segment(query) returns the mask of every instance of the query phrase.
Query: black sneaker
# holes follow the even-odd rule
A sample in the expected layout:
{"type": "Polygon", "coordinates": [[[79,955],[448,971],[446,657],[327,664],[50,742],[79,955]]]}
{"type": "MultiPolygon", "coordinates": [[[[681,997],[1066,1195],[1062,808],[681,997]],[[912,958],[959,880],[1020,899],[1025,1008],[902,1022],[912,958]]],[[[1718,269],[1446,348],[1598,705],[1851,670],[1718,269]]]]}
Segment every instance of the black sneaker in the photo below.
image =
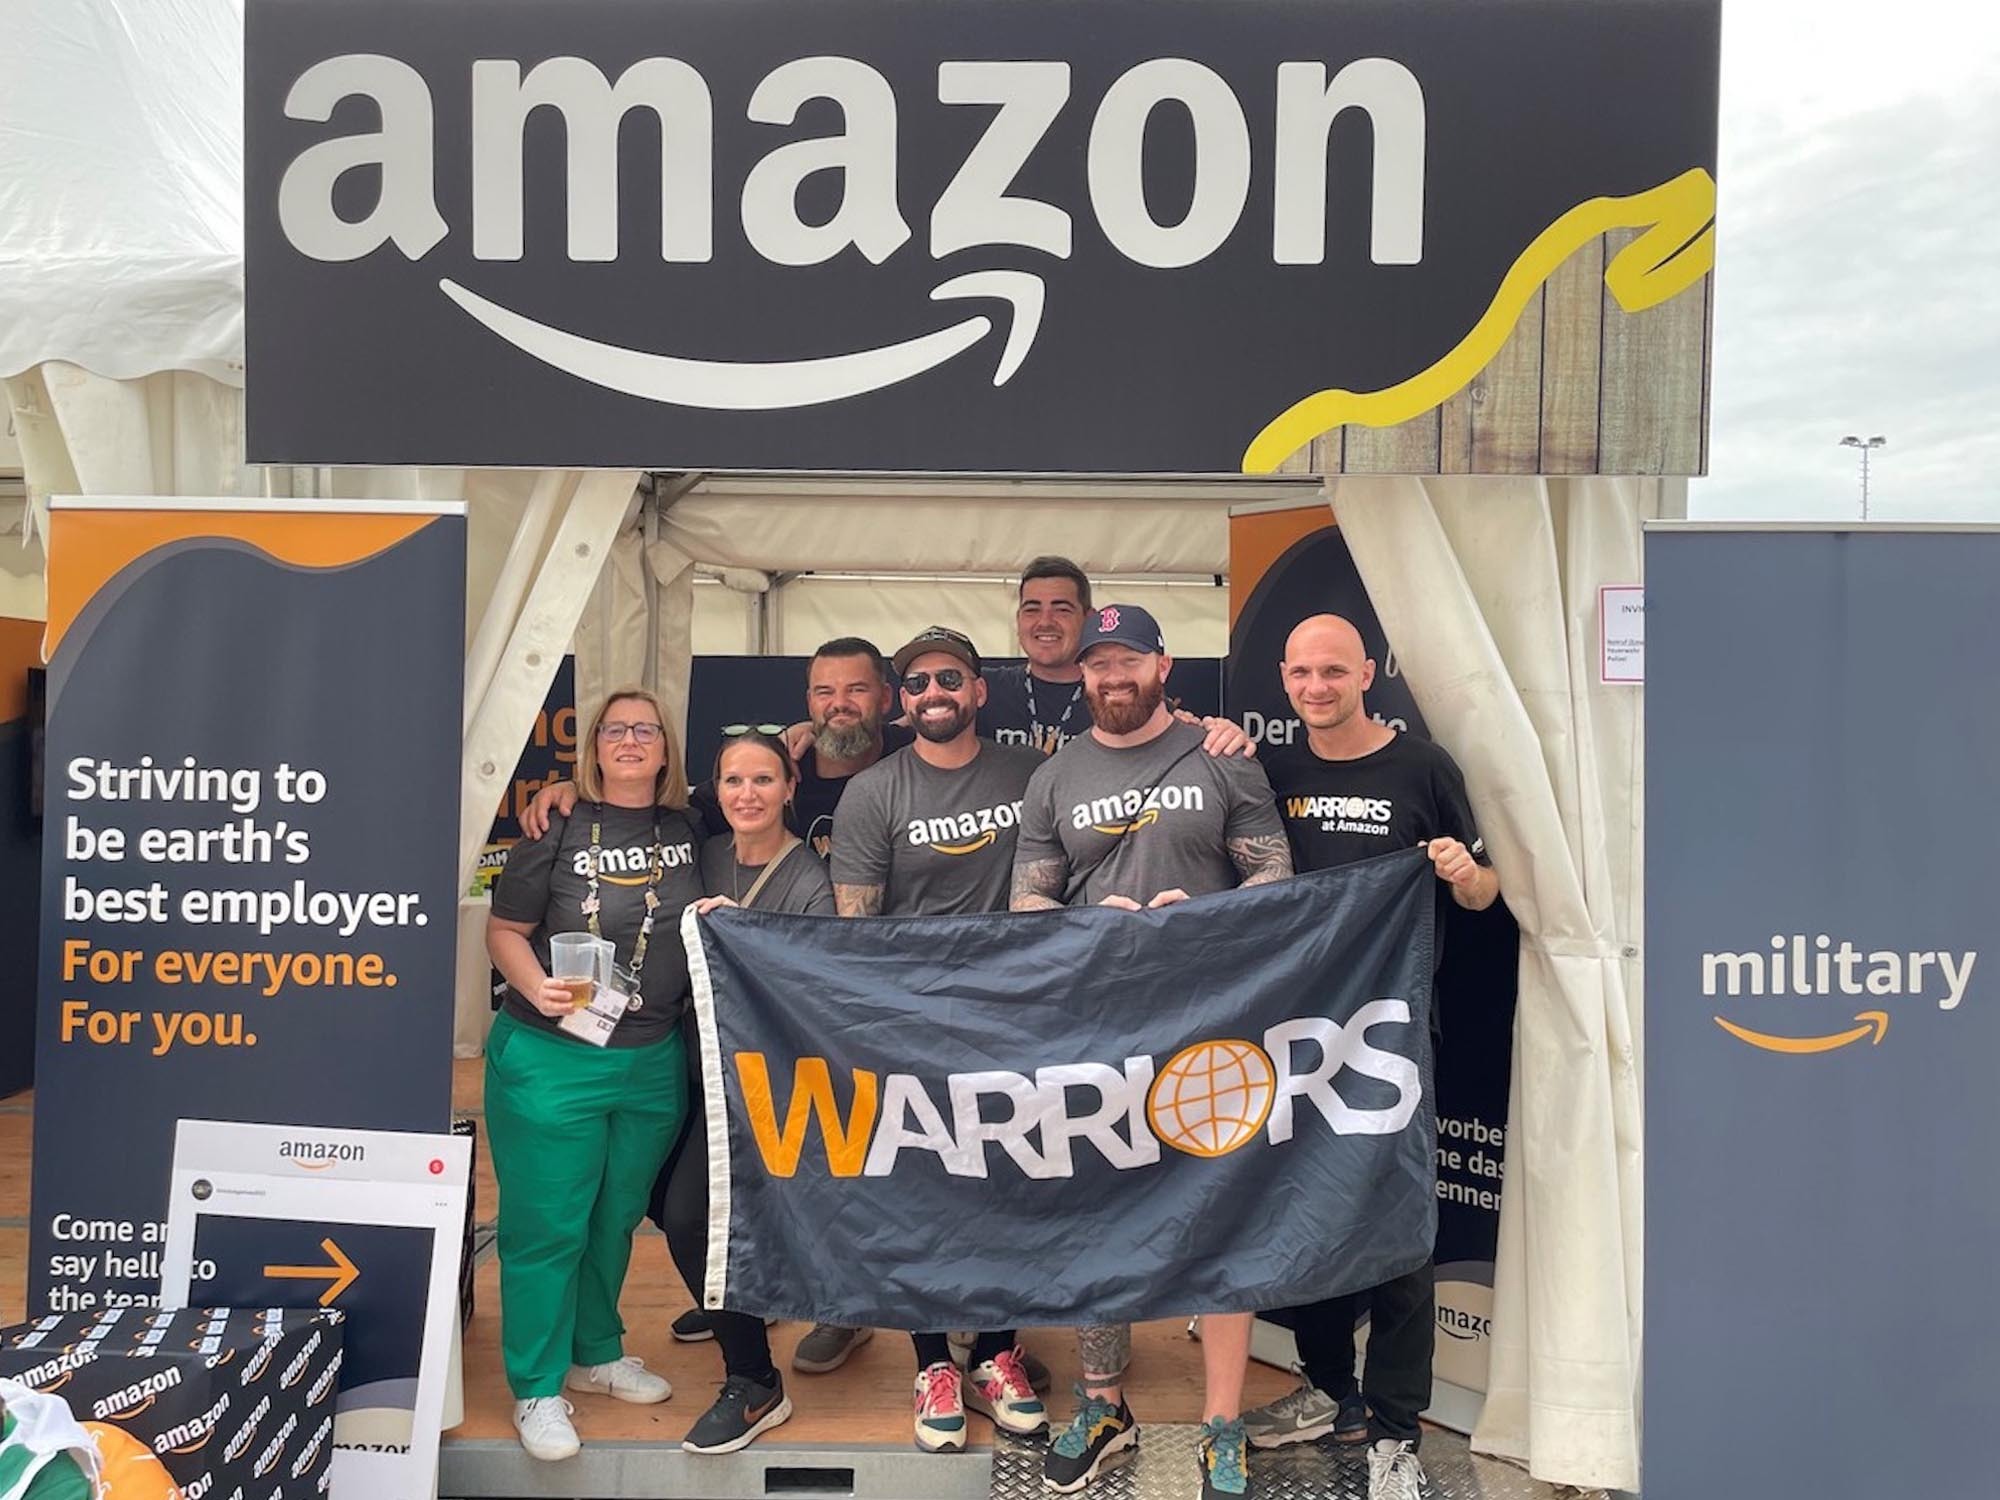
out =
{"type": "Polygon", "coordinates": [[[1244,1422],[1215,1418],[1205,1423],[1198,1453],[1202,1481],[1201,1500],[1248,1500],[1250,1489],[1248,1466],[1248,1445],[1244,1422]]]}
{"type": "Polygon", "coordinates": [[[1364,1398],[1358,1393],[1351,1393],[1341,1399],[1332,1434],[1336,1443],[1349,1445],[1367,1442],[1369,1435],[1369,1414],[1364,1398]]]}
{"type": "Polygon", "coordinates": [[[1138,1428],[1128,1405],[1121,1399],[1116,1407],[1100,1398],[1087,1395],[1080,1384],[1074,1388],[1079,1407],[1070,1425],[1053,1439],[1046,1453],[1044,1467],[1044,1487],[1062,1493],[1073,1493],[1090,1483],[1103,1468],[1116,1466],[1132,1456],[1138,1441],[1138,1428]]]}
{"type": "Polygon", "coordinates": [[[690,1343],[714,1340],[715,1335],[710,1315],[705,1309],[691,1308],[676,1319],[671,1328],[672,1336],[676,1341],[690,1343]]]}
{"type": "Polygon", "coordinates": [[[714,1404],[695,1422],[681,1444],[686,1452],[715,1455],[739,1451],[765,1432],[789,1420],[793,1407],[783,1389],[781,1377],[774,1372],[770,1385],[764,1385],[747,1376],[731,1376],[725,1381],[714,1404]]]}
{"type": "Polygon", "coordinates": [[[1032,1353],[1021,1349],[1022,1363],[1032,1389],[1037,1395],[1046,1395],[1052,1384],[1052,1377],[1049,1368],[1032,1353]]]}

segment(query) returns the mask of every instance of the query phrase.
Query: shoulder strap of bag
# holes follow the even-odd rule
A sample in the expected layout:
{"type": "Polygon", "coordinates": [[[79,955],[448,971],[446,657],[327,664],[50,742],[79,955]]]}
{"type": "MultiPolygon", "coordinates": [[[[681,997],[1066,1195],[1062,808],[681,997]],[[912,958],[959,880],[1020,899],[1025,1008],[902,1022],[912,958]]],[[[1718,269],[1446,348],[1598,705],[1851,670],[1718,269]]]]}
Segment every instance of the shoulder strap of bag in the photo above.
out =
{"type": "MultiPolygon", "coordinates": [[[[1101,872],[1109,869],[1128,845],[1133,842],[1134,835],[1128,831],[1087,870],[1070,878],[1074,889],[1081,890],[1086,883],[1101,872]]],[[[1205,740],[1198,740],[1173,758],[1161,771],[1156,774],[1142,794],[1142,805],[1155,794],[1168,775],[1181,763],[1194,753],[1203,749],[1205,740]]]]}
{"type": "Polygon", "coordinates": [[[795,837],[789,837],[787,841],[780,850],[767,864],[739,903],[742,908],[750,908],[766,884],[789,855],[801,845],[802,841],[795,837]]]}

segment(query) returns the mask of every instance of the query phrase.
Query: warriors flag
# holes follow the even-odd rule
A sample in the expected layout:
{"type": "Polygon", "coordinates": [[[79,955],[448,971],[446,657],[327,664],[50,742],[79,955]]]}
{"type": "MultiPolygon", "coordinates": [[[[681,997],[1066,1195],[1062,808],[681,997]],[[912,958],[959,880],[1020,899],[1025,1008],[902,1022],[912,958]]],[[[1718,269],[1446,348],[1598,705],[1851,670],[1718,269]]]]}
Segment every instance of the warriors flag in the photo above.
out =
{"type": "Polygon", "coordinates": [[[1430,1019],[1435,877],[1421,852],[1409,852],[1139,914],[1094,906],[1047,913],[849,920],[730,910],[684,918],[695,991],[711,1165],[711,1232],[704,1305],[848,1326],[949,1327],[1130,1320],[1286,1306],[1382,1283],[1429,1256],[1436,1224],[1430,1019]]]}

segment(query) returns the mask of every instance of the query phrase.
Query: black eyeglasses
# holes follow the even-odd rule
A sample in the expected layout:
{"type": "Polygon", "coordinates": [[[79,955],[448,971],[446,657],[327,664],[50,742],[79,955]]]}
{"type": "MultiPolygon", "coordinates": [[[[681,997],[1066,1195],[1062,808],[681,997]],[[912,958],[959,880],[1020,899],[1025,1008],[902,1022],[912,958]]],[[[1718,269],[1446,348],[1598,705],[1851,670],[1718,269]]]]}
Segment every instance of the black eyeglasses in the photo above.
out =
{"type": "Polygon", "coordinates": [[[933,672],[921,671],[906,673],[901,679],[903,691],[913,695],[921,695],[934,680],[945,692],[957,692],[965,686],[968,674],[961,669],[949,668],[933,672]]]}
{"type": "Polygon", "coordinates": [[[735,738],[755,734],[771,737],[782,737],[787,727],[773,723],[760,723],[756,724],[738,723],[722,726],[720,733],[724,738],[735,738]]]}

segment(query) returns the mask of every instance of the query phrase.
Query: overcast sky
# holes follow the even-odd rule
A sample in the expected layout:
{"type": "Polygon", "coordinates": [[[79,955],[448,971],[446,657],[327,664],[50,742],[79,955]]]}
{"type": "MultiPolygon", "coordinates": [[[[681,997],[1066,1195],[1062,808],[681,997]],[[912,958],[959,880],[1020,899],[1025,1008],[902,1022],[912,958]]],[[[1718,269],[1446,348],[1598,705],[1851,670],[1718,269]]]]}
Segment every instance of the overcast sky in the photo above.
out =
{"type": "Polygon", "coordinates": [[[1691,512],[1702,517],[1844,518],[1859,515],[1858,454],[1836,445],[1843,434],[1887,436],[1872,460],[1871,516],[1881,519],[2000,519],[2000,17],[1988,6],[1958,0],[1726,0],[1724,31],[1711,476],[1691,484],[1691,512]]]}

